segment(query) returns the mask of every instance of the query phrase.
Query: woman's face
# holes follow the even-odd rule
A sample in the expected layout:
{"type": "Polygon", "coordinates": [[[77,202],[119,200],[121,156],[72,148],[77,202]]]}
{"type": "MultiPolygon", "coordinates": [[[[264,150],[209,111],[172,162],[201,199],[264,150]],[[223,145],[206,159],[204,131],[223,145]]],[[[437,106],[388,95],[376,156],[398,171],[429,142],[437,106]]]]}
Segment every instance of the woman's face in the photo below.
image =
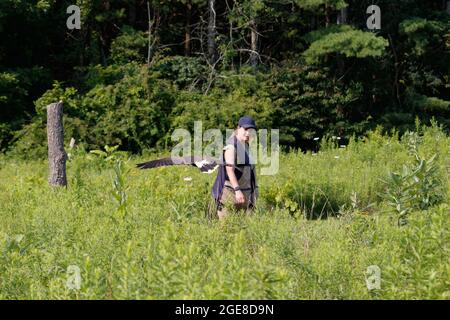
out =
{"type": "Polygon", "coordinates": [[[239,141],[244,142],[249,142],[249,141],[256,133],[255,129],[251,128],[246,129],[243,127],[239,127],[237,130],[236,136],[239,141]]]}

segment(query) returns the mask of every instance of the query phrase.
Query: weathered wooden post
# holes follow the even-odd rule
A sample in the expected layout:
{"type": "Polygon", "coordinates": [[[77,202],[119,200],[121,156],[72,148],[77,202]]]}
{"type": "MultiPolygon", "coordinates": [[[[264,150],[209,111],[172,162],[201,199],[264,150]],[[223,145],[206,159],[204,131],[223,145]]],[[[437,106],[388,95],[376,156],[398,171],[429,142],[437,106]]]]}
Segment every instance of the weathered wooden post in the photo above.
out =
{"type": "Polygon", "coordinates": [[[49,173],[49,186],[67,186],[66,169],[66,164],[67,156],[64,147],[63,113],[63,104],[61,100],[60,102],[51,104],[47,106],[47,125],[48,147],[49,173]]]}

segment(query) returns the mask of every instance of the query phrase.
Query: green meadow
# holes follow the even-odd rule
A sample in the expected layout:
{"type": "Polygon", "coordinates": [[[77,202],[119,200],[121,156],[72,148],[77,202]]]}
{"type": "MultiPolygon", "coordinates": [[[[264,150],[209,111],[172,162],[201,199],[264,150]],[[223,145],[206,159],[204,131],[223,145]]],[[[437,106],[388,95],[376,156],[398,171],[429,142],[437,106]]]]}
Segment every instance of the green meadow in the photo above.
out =
{"type": "Polygon", "coordinates": [[[331,138],[319,141],[319,152],[282,150],[278,175],[258,177],[260,192],[258,207],[252,216],[236,214],[223,221],[206,217],[214,175],[203,174],[193,167],[177,167],[142,170],[135,169],[136,163],[156,158],[156,154],[129,156],[108,148],[106,153],[93,153],[80,149],[67,150],[70,154],[67,164],[68,188],[50,188],[47,182],[48,168],[46,160],[20,160],[7,155],[0,155],[0,299],[450,299],[450,205],[449,198],[450,138],[438,126],[417,129],[400,137],[394,133],[388,135],[375,131],[360,139],[350,139],[343,148],[339,140],[331,138]],[[70,286],[74,265],[79,271],[79,287],[70,286]],[[372,272],[379,267],[379,277],[372,272]]]}

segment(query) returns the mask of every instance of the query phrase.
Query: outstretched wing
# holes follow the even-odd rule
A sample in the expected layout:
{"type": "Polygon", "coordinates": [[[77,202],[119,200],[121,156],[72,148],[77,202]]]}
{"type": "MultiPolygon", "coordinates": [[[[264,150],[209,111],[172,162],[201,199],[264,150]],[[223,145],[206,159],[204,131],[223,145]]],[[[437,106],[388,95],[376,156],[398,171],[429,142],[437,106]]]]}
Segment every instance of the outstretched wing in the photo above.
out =
{"type": "Polygon", "coordinates": [[[146,162],[136,164],[136,167],[140,169],[147,169],[160,167],[164,166],[168,166],[175,165],[175,164],[172,159],[172,158],[169,157],[167,158],[158,159],[146,162]]]}
{"type": "Polygon", "coordinates": [[[137,168],[142,169],[146,169],[160,167],[164,166],[181,165],[190,165],[198,167],[203,173],[211,173],[215,171],[219,165],[215,159],[198,157],[199,156],[189,156],[187,157],[170,157],[159,159],[137,164],[137,168]]]}

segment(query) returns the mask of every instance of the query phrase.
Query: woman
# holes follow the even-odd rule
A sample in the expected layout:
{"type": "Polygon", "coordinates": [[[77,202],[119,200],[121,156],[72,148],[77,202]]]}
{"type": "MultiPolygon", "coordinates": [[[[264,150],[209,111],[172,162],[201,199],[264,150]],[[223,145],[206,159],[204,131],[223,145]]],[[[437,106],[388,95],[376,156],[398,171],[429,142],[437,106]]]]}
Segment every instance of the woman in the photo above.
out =
{"type": "Polygon", "coordinates": [[[227,140],[227,144],[223,149],[223,153],[222,164],[220,165],[218,175],[214,184],[212,192],[217,206],[217,214],[219,219],[223,219],[229,214],[230,210],[245,210],[248,214],[254,208],[257,196],[256,173],[254,162],[249,152],[249,142],[252,134],[256,129],[255,121],[250,116],[242,116],[239,121],[237,128],[231,137],[227,140]]]}

